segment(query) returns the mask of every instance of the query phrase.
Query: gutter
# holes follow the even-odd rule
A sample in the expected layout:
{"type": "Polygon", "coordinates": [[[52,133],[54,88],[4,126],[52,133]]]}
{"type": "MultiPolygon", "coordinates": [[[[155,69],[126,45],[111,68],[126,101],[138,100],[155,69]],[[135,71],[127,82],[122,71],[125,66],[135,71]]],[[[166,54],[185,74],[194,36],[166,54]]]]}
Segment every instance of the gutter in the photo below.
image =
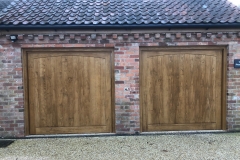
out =
{"type": "Polygon", "coordinates": [[[75,24],[68,24],[58,25],[60,24],[54,25],[48,25],[50,24],[44,25],[8,25],[0,24],[0,30],[4,30],[25,29],[142,29],[149,28],[162,29],[169,29],[169,30],[173,28],[175,29],[178,28],[182,29],[183,28],[187,29],[196,28],[203,28],[207,29],[212,28],[239,28],[240,30],[240,23],[209,23],[189,24],[185,24],[187,23],[182,24],[176,23],[178,24],[104,24],[88,24],[90,25],[84,24],[77,25],[75,24]]]}

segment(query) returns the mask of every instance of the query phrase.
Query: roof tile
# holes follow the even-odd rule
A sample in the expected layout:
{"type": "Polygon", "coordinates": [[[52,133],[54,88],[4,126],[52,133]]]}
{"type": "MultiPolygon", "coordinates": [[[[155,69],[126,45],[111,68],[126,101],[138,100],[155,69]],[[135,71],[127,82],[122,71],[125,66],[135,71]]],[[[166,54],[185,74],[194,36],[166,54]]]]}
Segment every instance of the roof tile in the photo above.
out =
{"type": "Polygon", "coordinates": [[[25,24],[23,25],[32,24],[52,24],[50,25],[59,24],[79,24],[77,25],[86,24],[165,24],[169,23],[173,24],[178,23],[184,23],[188,24],[193,23],[240,23],[240,9],[227,0],[153,0],[82,0],[16,0],[0,11],[0,24],[12,24],[16,25],[25,24]]]}

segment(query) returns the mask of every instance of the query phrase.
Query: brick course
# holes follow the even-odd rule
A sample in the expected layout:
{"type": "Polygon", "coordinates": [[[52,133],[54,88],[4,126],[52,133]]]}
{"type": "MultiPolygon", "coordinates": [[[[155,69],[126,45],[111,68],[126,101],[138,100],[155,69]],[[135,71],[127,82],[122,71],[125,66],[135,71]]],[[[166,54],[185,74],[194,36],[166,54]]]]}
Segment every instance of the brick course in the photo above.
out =
{"type": "Polygon", "coordinates": [[[8,38],[10,34],[6,35],[0,35],[0,137],[20,137],[24,136],[24,112],[23,89],[22,69],[21,48],[56,48],[79,47],[114,47],[115,59],[115,94],[116,128],[116,133],[132,134],[140,131],[139,98],[139,47],[144,46],[193,46],[226,45],[228,54],[227,61],[227,103],[227,130],[240,130],[240,69],[233,69],[233,60],[240,57],[240,41],[239,32],[192,32],[181,32],[142,33],[113,33],[109,34],[103,33],[68,33],[66,32],[59,34],[52,32],[45,34],[29,34],[21,33],[17,42],[12,43],[8,38]]]}

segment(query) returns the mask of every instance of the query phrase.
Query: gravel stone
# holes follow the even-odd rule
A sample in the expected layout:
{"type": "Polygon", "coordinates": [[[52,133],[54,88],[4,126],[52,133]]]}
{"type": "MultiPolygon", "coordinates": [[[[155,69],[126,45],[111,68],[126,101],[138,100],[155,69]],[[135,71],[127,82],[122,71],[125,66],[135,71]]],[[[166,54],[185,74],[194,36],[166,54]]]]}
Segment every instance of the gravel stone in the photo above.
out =
{"type": "Polygon", "coordinates": [[[90,137],[68,138],[51,138],[29,139],[25,139],[17,140],[12,144],[6,148],[0,148],[0,159],[3,160],[56,160],[67,159],[72,160],[76,159],[77,160],[81,159],[85,160],[101,160],[99,159],[107,160],[111,159],[120,160],[144,160],[159,159],[163,160],[180,159],[192,159],[190,160],[200,159],[233,160],[240,159],[240,133],[227,133],[223,134],[190,134],[168,135],[158,135],[136,136],[122,136],[100,137],[90,137]]]}

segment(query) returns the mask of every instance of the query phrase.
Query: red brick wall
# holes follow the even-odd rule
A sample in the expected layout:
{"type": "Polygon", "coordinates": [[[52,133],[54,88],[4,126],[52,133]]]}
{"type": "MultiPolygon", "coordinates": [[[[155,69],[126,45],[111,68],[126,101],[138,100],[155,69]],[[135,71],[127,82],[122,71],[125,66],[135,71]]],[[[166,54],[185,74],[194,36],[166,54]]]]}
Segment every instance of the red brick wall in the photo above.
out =
{"type": "Polygon", "coordinates": [[[116,120],[116,132],[130,134],[140,131],[139,98],[139,46],[195,46],[222,45],[226,45],[228,49],[228,64],[227,79],[228,87],[226,95],[227,95],[227,126],[228,130],[240,130],[240,69],[233,69],[233,59],[240,58],[240,33],[236,32],[220,32],[198,33],[194,32],[188,33],[181,33],[173,32],[169,33],[123,34],[79,34],[75,33],[67,34],[58,34],[49,32],[48,34],[18,34],[18,41],[13,43],[9,40],[9,35],[0,35],[0,136],[5,137],[19,137],[24,136],[24,109],[23,96],[22,69],[21,48],[42,47],[114,47],[115,53],[115,87],[116,120]]]}

